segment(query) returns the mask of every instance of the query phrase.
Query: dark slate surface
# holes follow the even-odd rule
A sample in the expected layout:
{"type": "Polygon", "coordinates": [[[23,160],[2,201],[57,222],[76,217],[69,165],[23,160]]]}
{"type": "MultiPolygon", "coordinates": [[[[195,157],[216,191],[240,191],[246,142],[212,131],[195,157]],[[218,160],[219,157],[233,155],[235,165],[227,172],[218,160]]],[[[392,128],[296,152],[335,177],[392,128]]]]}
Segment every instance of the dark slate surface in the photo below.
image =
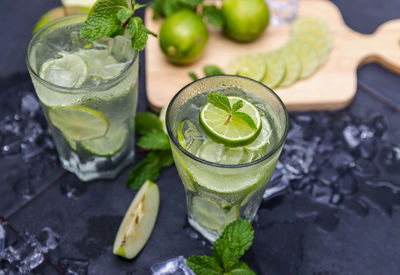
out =
{"type": "MultiPolygon", "coordinates": [[[[318,147],[318,155],[314,162],[316,179],[304,177],[290,182],[290,188],[283,194],[262,203],[255,226],[255,242],[245,259],[258,274],[386,274],[391,275],[400,274],[400,238],[398,232],[400,225],[400,181],[399,162],[387,163],[388,148],[394,144],[400,146],[399,77],[375,65],[367,65],[359,70],[357,95],[354,103],[345,111],[308,114],[291,114],[292,128],[297,124],[302,126],[300,133],[305,141],[309,132],[313,138],[313,128],[320,127],[323,120],[330,123],[323,138],[332,139],[333,148],[318,147]],[[381,141],[352,149],[340,150],[343,146],[342,128],[350,116],[354,125],[371,124],[375,116],[381,116],[384,124],[373,124],[375,135],[382,129],[381,141]],[[355,164],[351,169],[329,171],[329,163],[340,154],[349,154],[355,164]],[[368,178],[358,172],[363,165],[370,165],[368,178]],[[359,161],[362,155],[367,161],[359,161]]],[[[40,236],[42,229],[48,227],[58,235],[58,246],[46,253],[44,262],[34,270],[34,274],[63,274],[70,267],[93,274],[150,274],[149,268],[152,264],[181,255],[186,256],[210,253],[210,246],[186,225],[184,192],[175,168],[164,169],[158,182],[161,190],[161,206],[157,224],[147,245],[135,260],[127,261],[111,255],[111,250],[114,236],[124,213],[135,193],[127,188],[124,183],[129,169],[126,169],[116,180],[82,183],[73,175],[64,171],[60,168],[40,114],[29,117],[30,113],[20,111],[21,99],[28,94],[35,94],[25,66],[24,51],[29,38],[32,26],[44,11],[59,4],[56,0],[27,1],[2,0],[0,28],[0,103],[0,122],[8,116],[30,135],[37,133],[24,122],[34,121],[40,129],[36,143],[43,151],[34,151],[33,155],[22,154],[19,148],[14,154],[0,154],[0,219],[5,220],[7,233],[6,245],[31,244],[29,236],[40,236]],[[15,113],[20,117],[15,120],[15,113]]],[[[335,0],[342,12],[347,24],[356,30],[365,33],[372,33],[382,22],[399,16],[400,2],[396,0],[382,2],[359,0],[355,1],[335,0]]],[[[141,59],[139,112],[147,109],[145,90],[143,57],[141,59]]],[[[15,134],[1,133],[0,140],[2,146],[16,140],[23,143],[15,134]]],[[[7,262],[1,261],[0,270],[8,267],[7,262]]],[[[139,162],[144,156],[138,153],[135,163],[139,162]]],[[[282,156],[282,163],[291,159],[287,156],[282,156]]],[[[291,144],[284,149],[290,152],[291,144]]]]}

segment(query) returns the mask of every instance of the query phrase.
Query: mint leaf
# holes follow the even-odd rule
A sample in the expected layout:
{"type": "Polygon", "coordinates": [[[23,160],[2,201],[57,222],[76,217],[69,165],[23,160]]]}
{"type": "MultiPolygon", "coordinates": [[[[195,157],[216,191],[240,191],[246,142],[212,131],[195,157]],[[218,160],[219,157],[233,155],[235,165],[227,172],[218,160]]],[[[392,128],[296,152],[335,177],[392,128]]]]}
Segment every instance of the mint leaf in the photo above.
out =
{"type": "Polygon", "coordinates": [[[132,47],[138,51],[142,51],[145,47],[147,42],[149,32],[145,27],[141,18],[138,17],[134,17],[129,20],[128,25],[128,29],[131,36],[132,46],[132,47]]]}
{"type": "Polygon", "coordinates": [[[202,11],[203,16],[207,18],[208,22],[212,25],[218,30],[220,30],[223,28],[225,20],[221,10],[219,10],[216,6],[210,5],[208,6],[204,6],[203,9],[203,13],[202,11]]]}
{"type": "Polygon", "coordinates": [[[206,76],[223,75],[224,75],[224,73],[218,66],[212,65],[206,65],[203,69],[206,76]]]}
{"type": "Polygon", "coordinates": [[[257,129],[257,127],[255,123],[251,117],[247,114],[242,112],[235,112],[234,114],[233,112],[233,117],[236,117],[241,119],[247,123],[252,129],[257,129]]]}
{"type": "Polygon", "coordinates": [[[128,9],[128,3],[124,0],[99,0],[93,8],[93,13],[89,15],[85,23],[82,27],[80,33],[81,37],[85,38],[90,41],[98,40],[102,37],[106,36],[113,37],[124,32],[121,21],[118,16],[118,12],[123,9],[128,9]]]}
{"type": "Polygon", "coordinates": [[[127,20],[133,15],[134,11],[128,8],[123,8],[119,10],[118,9],[117,15],[118,19],[123,23],[127,20]]]}
{"type": "Polygon", "coordinates": [[[189,76],[191,77],[193,81],[198,80],[198,76],[193,72],[189,72],[189,76]]]}
{"type": "Polygon", "coordinates": [[[229,273],[225,273],[228,275],[256,275],[256,273],[251,270],[246,263],[242,262],[240,262],[235,265],[234,265],[229,273]]]}
{"type": "Polygon", "coordinates": [[[166,17],[167,17],[176,12],[183,9],[189,9],[194,11],[197,7],[199,5],[204,1],[202,0],[156,0],[150,5],[153,10],[153,18],[166,17]]]}
{"type": "Polygon", "coordinates": [[[169,150],[170,148],[169,140],[167,135],[163,132],[159,131],[155,132],[152,132],[148,133],[140,138],[137,143],[138,146],[145,149],[164,150],[169,150]]]}
{"type": "Polygon", "coordinates": [[[136,190],[140,188],[144,184],[146,180],[156,181],[160,174],[161,169],[168,166],[172,165],[173,161],[172,154],[170,150],[166,151],[153,151],[148,154],[145,159],[140,162],[130,173],[128,176],[127,183],[126,183],[129,188],[136,190]]]}
{"type": "Polygon", "coordinates": [[[229,113],[231,112],[231,108],[230,103],[228,97],[222,94],[215,92],[214,93],[210,93],[206,96],[208,96],[208,102],[221,109],[224,110],[229,113]]]}
{"type": "Polygon", "coordinates": [[[232,112],[235,112],[243,107],[243,102],[242,100],[238,100],[237,103],[236,101],[232,107],[232,112]]]}
{"type": "Polygon", "coordinates": [[[137,113],[135,117],[135,131],[141,135],[145,135],[149,133],[154,132],[163,131],[163,127],[161,122],[158,117],[158,116],[153,113],[149,112],[143,112],[141,113],[137,113]]]}
{"type": "Polygon", "coordinates": [[[214,258],[207,256],[192,256],[187,259],[186,263],[189,268],[197,275],[222,275],[223,273],[223,269],[222,269],[214,258]]]}
{"type": "Polygon", "coordinates": [[[254,233],[253,229],[251,225],[248,221],[244,220],[237,220],[227,225],[221,237],[217,239],[214,244],[213,257],[218,261],[216,262],[222,263],[223,267],[227,271],[231,270],[239,261],[240,257],[249,249],[253,241],[254,237],[254,233]]]}

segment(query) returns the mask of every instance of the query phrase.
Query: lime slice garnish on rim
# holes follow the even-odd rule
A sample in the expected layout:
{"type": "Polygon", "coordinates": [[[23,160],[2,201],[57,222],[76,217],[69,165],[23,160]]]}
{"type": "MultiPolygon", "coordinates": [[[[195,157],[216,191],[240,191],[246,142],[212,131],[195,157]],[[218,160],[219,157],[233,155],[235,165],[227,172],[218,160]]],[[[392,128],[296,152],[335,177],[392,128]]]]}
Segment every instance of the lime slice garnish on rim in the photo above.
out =
{"type": "Polygon", "coordinates": [[[66,136],[76,141],[79,141],[89,139],[96,138],[104,136],[107,132],[109,127],[109,123],[106,117],[105,117],[99,112],[85,107],[77,106],[64,106],[62,107],[55,107],[49,108],[48,113],[49,119],[52,124],[56,127],[66,136]]]}
{"type": "Polygon", "coordinates": [[[41,67],[39,71],[39,74],[41,78],[54,84],[64,87],[72,88],[76,88],[80,87],[87,78],[88,70],[87,65],[82,58],[75,54],[70,54],[64,53],[58,58],[51,59],[45,62],[41,67]]]}
{"type": "Polygon", "coordinates": [[[243,102],[243,107],[238,111],[245,113],[250,116],[256,125],[256,129],[251,128],[244,120],[233,116],[227,124],[226,123],[229,114],[225,111],[216,107],[210,103],[205,104],[200,113],[200,125],[205,133],[212,139],[215,141],[231,147],[247,145],[256,139],[261,129],[261,117],[259,111],[253,104],[242,98],[234,96],[228,96],[231,106],[237,101],[242,100],[243,102]]]}
{"type": "Polygon", "coordinates": [[[251,78],[257,81],[261,81],[264,77],[266,73],[267,68],[263,58],[258,55],[247,55],[243,56],[238,57],[228,64],[227,69],[227,74],[237,75],[246,77],[251,78]]]}
{"type": "Polygon", "coordinates": [[[308,77],[314,73],[318,67],[319,66],[319,62],[317,53],[315,51],[310,45],[303,41],[299,39],[293,38],[288,44],[287,46],[298,56],[301,63],[301,73],[300,77],[303,79],[308,77]]]}
{"type": "Polygon", "coordinates": [[[128,134],[128,130],[124,127],[120,127],[116,129],[110,128],[106,135],[102,137],[88,140],[84,140],[81,144],[84,150],[93,155],[103,157],[107,157],[112,156],[119,152],[123,147],[127,139],[128,134]]]}
{"type": "Polygon", "coordinates": [[[281,56],[285,63],[285,69],[286,67],[285,75],[281,83],[280,82],[280,87],[284,87],[288,86],[292,84],[297,80],[298,80],[301,74],[301,64],[299,59],[295,53],[293,51],[286,47],[285,47],[278,51],[280,56],[281,56]]]}
{"type": "Polygon", "coordinates": [[[274,52],[272,52],[265,55],[264,54],[265,61],[267,65],[267,72],[264,78],[261,82],[270,88],[274,88],[278,86],[282,82],[285,75],[286,68],[285,67],[285,63],[282,57],[278,54],[274,52]]]}

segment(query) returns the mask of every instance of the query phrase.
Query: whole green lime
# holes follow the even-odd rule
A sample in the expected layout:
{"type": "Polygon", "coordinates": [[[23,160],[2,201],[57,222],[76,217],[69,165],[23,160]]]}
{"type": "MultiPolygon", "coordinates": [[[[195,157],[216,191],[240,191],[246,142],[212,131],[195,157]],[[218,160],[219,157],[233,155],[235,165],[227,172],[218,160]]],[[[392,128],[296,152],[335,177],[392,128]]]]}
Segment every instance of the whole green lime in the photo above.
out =
{"type": "Polygon", "coordinates": [[[222,11],[225,21],[225,31],[228,36],[238,41],[244,42],[253,40],[259,37],[265,30],[269,23],[269,10],[265,0],[223,0],[222,11]]]}
{"type": "Polygon", "coordinates": [[[170,61],[177,64],[187,64],[196,60],[203,52],[209,37],[208,29],[200,16],[189,10],[181,10],[176,12],[167,18],[162,24],[159,37],[159,41],[161,49],[170,61]]]}

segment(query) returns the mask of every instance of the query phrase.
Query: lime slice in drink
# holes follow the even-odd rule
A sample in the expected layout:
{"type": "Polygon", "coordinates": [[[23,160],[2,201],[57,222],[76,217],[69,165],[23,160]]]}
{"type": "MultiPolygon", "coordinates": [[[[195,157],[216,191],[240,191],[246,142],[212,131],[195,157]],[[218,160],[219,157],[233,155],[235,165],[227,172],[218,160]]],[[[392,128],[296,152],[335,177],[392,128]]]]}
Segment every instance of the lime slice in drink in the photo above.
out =
{"type": "Polygon", "coordinates": [[[270,124],[267,118],[263,117],[262,118],[262,128],[260,133],[257,138],[253,142],[243,147],[247,150],[255,152],[255,151],[259,151],[260,149],[264,149],[265,151],[265,148],[268,143],[272,133],[272,129],[270,124]]]}
{"type": "Polygon", "coordinates": [[[257,81],[261,81],[264,77],[266,73],[267,69],[266,64],[263,58],[258,55],[247,55],[243,56],[238,56],[236,59],[229,63],[226,70],[228,74],[244,76],[245,77],[251,78],[257,81]]]}
{"type": "Polygon", "coordinates": [[[280,87],[284,87],[289,86],[295,82],[297,80],[298,80],[301,74],[301,64],[299,59],[295,53],[290,49],[286,47],[285,47],[278,51],[279,54],[282,58],[285,63],[285,74],[283,79],[281,83],[280,82],[280,87]]]}
{"type": "Polygon", "coordinates": [[[302,68],[300,77],[303,79],[308,77],[314,73],[318,67],[319,63],[318,56],[314,49],[308,44],[300,39],[292,38],[292,39],[288,44],[287,46],[298,56],[301,63],[302,68]]]}
{"type": "Polygon", "coordinates": [[[325,38],[318,35],[310,32],[306,32],[295,36],[296,39],[299,39],[305,42],[311,46],[315,51],[317,53],[319,62],[319,66],[321,66],[325,61],[329,53],[330,48],[330,44],[329,43],[325,38]]]}
{"type": "Polygon", "coordinates": [[[100,78],[104,80],[109,80],[114,78],[118,76],[121,72],[127,65],[127,63],[121,63],[116,60],[113,56],[109,54],[108,50],[104,49],[91,49],[87,50],[81,49],[78,53],[87,64],[91,64],[88,67],[88,76],[94,78],[100,78]]]}
{"type": "Polygon", "coordinates": [[[65,135],[63,135],[64,138],[67,143],[71,149],[72,151],[77,152],[77,145],[76,141],[75,141],[69,137],[65,135]]]}
{"type": "Polygon", "coordinates": [[[40,77],[45,80],[54,84],[64,87],[73,88],[77,88],[81,86],[86,79],[88,74],[88,70],[87,65],[82,58],[75,54],[70,54],[64,53],[58,58],[50,59],[43,64],[40,69],[39,72],[40,77]]]}
{"type": "Polygon", "coordinates": [[[119,152],[123,147],[127,139],[128,135],[128,130],[124,127],[120,127],[114,130],[112,126],[105,136],[99,138],[87,140],[82,141],[81,146],[82,144],[83,149],[93,155],[103,157],[107,157],[112,156],[119,152]]]}
{"type": "Polygon", "coordinates": [[[166,104],[161,110],[159,114],[159,118],[162,124],[163,130],[167,135],[168,133],[167,134],[166,123],[166,112],[169,104],[166,104]]]}
{"type": "Polygon", "coordinates": [[[195,196],[192,200],[192,205],[191,210],[193,217],[198,223],[207,228],[215,231],[221,235],[226,225],[239,218],[240,211],[238,206],[234,207],[227,211],[211,199],[195,196]]]}
{"type": "Polygon", "coordinates": [[[274,88],[279,86],[279,84],[283,81],[285,74],[286,69],[285,67],[285,63],[282,57],[278,54],[274,52],[270,52],[272,53],[269,53],[264,56],[266,64],[267,64],[267,72],[264,78],[261,82],[270,88],[274,88]]]}
{"type": "Polygon", "coordinates": [[[104,136],[107,132],[109,127],[109,123],[106,117],[105,117],[99,112],[85,107],[77,106],[64,106],[62,107],[53,107],[49,108],[48,113],[49,119],[52,124],[56,127],[66,136],[76,141],[79,141],[89,139],[96,138],[104,136]]]}
{"type": "Polygon", "coordinates": [[[244,120],[234,116],[231,117],[228,123],[226,123],[229,116],[227,112],[214,106],[212,103],[206,103],[202,109],[200,115],[200,125],[206,134],[215,141],[231,147],[242,146],[249,144],[256,139],[261,129],[261,117],[259,112],[255,106],[246,100],[242,98],[234,96],[228,96],[231,106],[237,101],[242,100],[244,106],[238,111],[245,113],[250,116],[256,125],[256,129],[251,128],[244,120]]]}

